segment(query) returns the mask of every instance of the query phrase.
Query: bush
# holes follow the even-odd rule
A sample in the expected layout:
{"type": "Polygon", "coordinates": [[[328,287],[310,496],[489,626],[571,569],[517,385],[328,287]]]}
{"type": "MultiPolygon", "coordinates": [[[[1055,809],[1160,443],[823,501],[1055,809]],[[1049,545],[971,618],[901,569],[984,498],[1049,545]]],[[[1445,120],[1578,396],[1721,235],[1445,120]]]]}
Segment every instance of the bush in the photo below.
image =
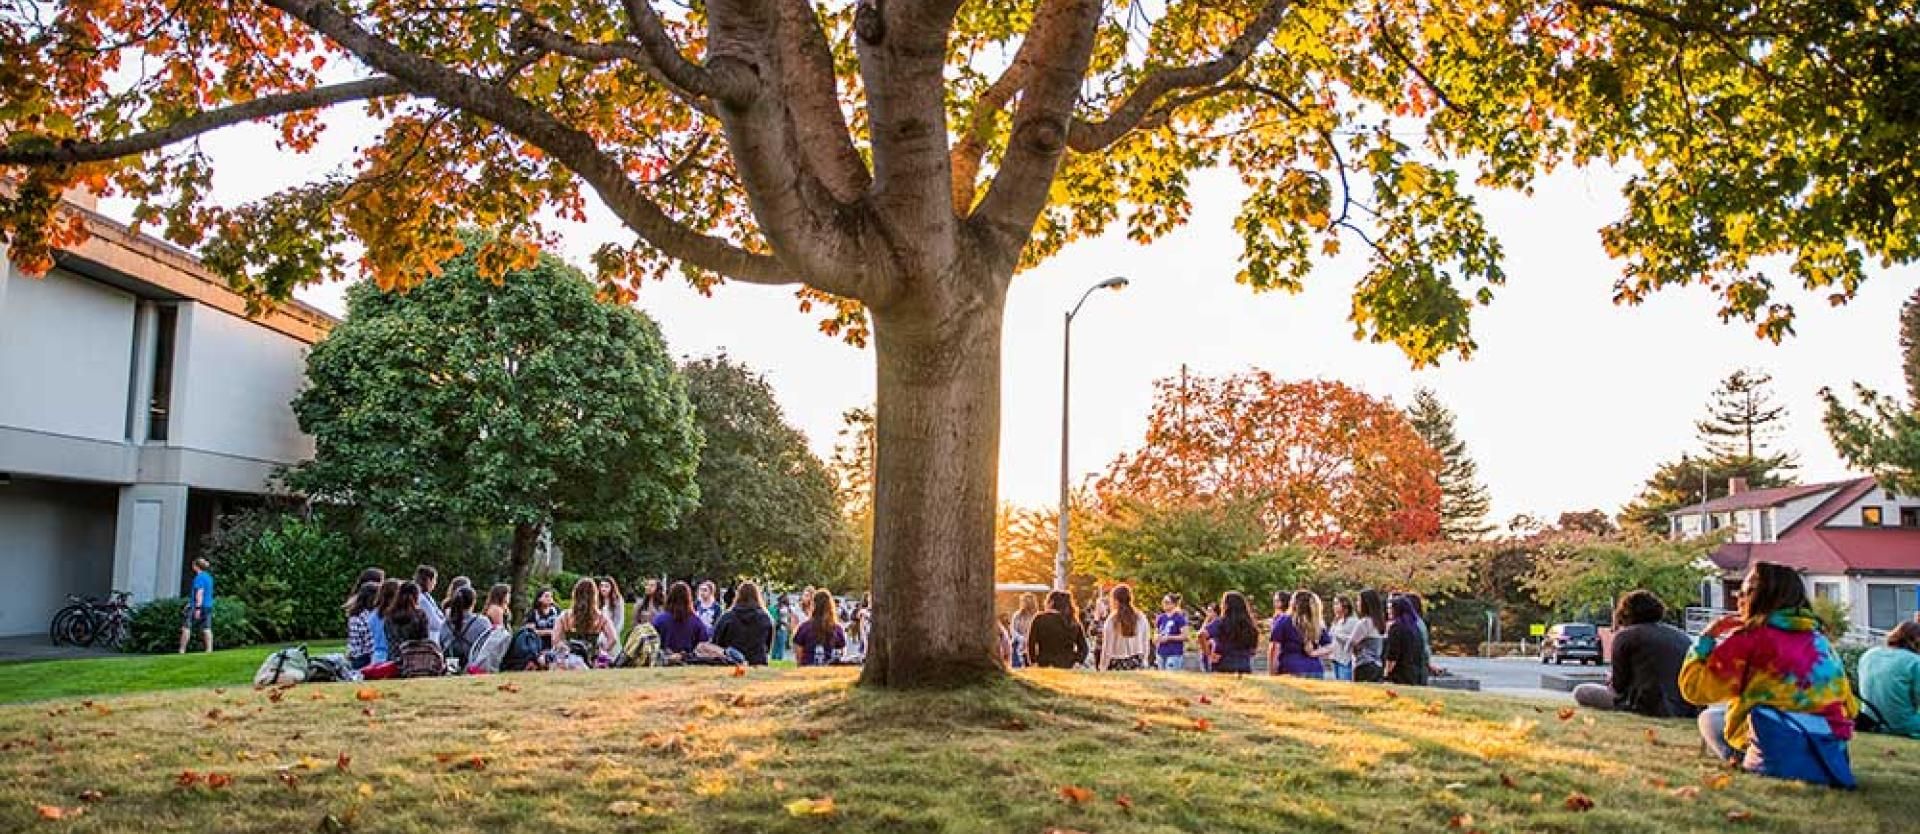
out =
{"type": "Polygon", "coordinates": [[[1839,656],[1849,680],[1852,691],[1856,694],[1860,692],[1860,685],[1858,671],[1860,659],[1870,647],[1862,645],[1850,645],[1836,646],[1836,651],[1839,656]]]}
{"type": "Polygon", "coordinates": [[[262,639],[275,642],[342,635],[346,626],[341,606],[348,589],[346,585],[362,568],[346,537],[326,528],[321,522],[286,514],[261,511],[228,517],[206,541],[205,552],[217,581],[216,615],[228,599],[244,601],[251,621],[262,639]]]}
{"type": "MultiPolygon", "coordinates": [[[[177,651],[179,634],[187,599],[179,597],[154,600],[136,606],[131,613],[130,638],[123,650],[142,653],[163,653],[177,651]]],[[[212,620],[215,648],[230,648],[247,645],[256,641],[259,636],[249,621],[247,606],[242,600],[216,596],[212,620]]],[[[199,648],[202,644],[195,642],[190,648],[199,648]]],[[[197,641],[201,639],[196,632],[193,639],[197,641]]]]}

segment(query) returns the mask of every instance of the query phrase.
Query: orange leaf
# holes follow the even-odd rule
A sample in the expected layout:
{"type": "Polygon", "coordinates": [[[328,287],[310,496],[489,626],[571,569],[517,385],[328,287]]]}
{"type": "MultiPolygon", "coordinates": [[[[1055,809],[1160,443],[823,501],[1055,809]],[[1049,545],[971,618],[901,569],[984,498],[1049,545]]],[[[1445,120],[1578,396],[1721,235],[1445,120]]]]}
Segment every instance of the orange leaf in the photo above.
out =
{"type": "Polygon", "coordinates": [[[273,689],[268,693],[268,698],[271,703],[279,703],[283,700],[285,693],[285,689],[273,689]]]}
{"type": "Polygon", "coordinates": [[[1096,796],[1092,790],[1077,786],[1069,785],[1059,788],[1059,795],[1065,800],[1073,804],[1083,804],[1091,801],[1096,796]]]}
{"type": "Polygon", "coordinates": [[[1133,807],[1133,802],[1128,795],[1123,794],[1115,797],[1115,803],[1124,810],[1131,811],[1133,807]]]}
{"type": "Polygon", "coordinates": [[[497,688],[498,691],[509,693],[516,693],[520,691],[520,689],[516,683],[508,682],[499,685],[497,688]]]}
{"type": "Polygon", "coordinates": [[[1704,781],[1705,787],[1715,790],[1724,790],[1731,786],[1733,781],[1733,774],[1724,772],[1715,775],[1704,781]]]}
{"type": "Polygon", "coordinates": [[[1596,805],[1591,798],[1580,792],[1573,792],[1568,795],[1564,803],[1566,808],[1571,811],[1582,812],[1590,810],[1596,805]]]}
{"type": "Polygon", "coordinates": [[[1449,827],[1456,829],[1464,829],[1471,828],[1474,823],[1474,819],[1471,814],[1460,814],[1452,817],[1449,822],[1449,827]]]}
{"type": "Polygon", "coordinates": [[[1669,782],[1665,778],[1656,776],[1648,779],[1647,784],[1651,787],[1658,789],[1664,790],[1669,787],[1669,782]]]}
{"type": "Polygon", "coordinates": [[[1199,732],[1209,732],[1212,728],[1212,724],[1210,720],[1204,717],[1194,719],[1194,729],[1199,732]]]}
{"type": "Polygon", "coordinates": [[[361,688],[356,691],[356,699],[360,701],[371,701],[378,700],[383,696],[379,690],[371,688],[361,688]]]}
{"type": "Polygon", "coordinates": [[[85,807],[64,808],[60,806],[46,805],[37,805],[36,810],[42,820],[55,821],[77,817],[85,813],[85,807]]]}
{"type": "Polygon", "coordinates": [[[340,772],[346,772],[350,769],[351,757],[349,754],[343,752],[338,755],[336,762],[336,769],[340,772]]]}
{"type": "Polygon", "coordinates": [[[744,665],[737,665],[732,668],[731,676],[736,678],[741,677],[745,677],[747,674],[747,667],[744,665]]]}
{"type": "Polygon", "coordinates": [[[233,780],[230,775],[222,773],[208,773],[206,779],[207,783],[210,788],[216,790],[223,789],[231,785],[233,780]]]}
{"type": "Polygon", "coordinates": [[[183,770],[176,778],[176,786],[182,788],[192,788],[201,781],[202,777],[196,772],[189,770],[183,770]]]}
{"type": "Polygon", "coordinates": [[[1134,727],[1135,731],[1143,733],[1149,732],[1151,728],[1151,723],[1145,718],[1138,718],[1134,727]]]}
{"type": "Polygon", "coordinates": [[[1569,707],[1563,707],[1558,710],[1558,719],[1563,722],[1572,720],[1576,713],[1576,709],[1569,707]]]}
{"type": "Polygon", "coordinates": [[[1661,746],[1661,742],[1658,735],[1657,731],[1652,728],[1645,729],[1645,736],[1648,743],[1653,746],[1661,746]]]}
{"type": "Polygon", "coordinates": [[[1726,819],[1731,822],[1741,823],[1753,821],[1754,817],[1753,812],[1743,809],[1734,809],[1726,812],[1726,819]]]}
{"type": "Polygon", "coordinates": [[[486,760],[480,755],[474,755],[461,765],[461,768],[477,771],[484,771],[487,766],[486,760]]]}
{"type": "Polygon", "coordinates": [[[1399,694],[1394,689],[1383,689],[1384,694],[1387,699],[1395,699],[1399,697],[1399,694]]]}

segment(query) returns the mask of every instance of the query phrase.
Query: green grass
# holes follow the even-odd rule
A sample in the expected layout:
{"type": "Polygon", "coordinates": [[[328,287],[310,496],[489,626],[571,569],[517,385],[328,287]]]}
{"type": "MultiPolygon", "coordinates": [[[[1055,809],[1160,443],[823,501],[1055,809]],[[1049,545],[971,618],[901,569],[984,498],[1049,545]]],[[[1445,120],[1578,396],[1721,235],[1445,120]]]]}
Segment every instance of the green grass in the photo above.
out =
{"type": "Polygon", "coordinates": [[[0,831],[442,831],[446,830],[572,832],[1016,832],[1443,832],[1908,832],[1920,814],[1920,744],[1876,737],[1856,741],[1853,756],[1865,790],[1845,793],[1723,772],[1701,754],[1690,724],[1580,713],[1504,698],[1296,680],[1215,678],[1196,674],[1025,672],[1005,684],[954,693],[883,693],[853,688],[851,669],[756,671],[736,679],[726,669],[695,668],[501,676],[296,687],[278,696],[245,688],[183,691],[0,707],[0,831]],[[79,818],[42,823],[37,806],[81,807],[84,791],[102,792],[79,818]],[[790,802],[833,798],[832,815],[795,815],[790,802]],[[227,788],[178,785],[187,772],[231,777],[227,788]],[[1591,811],[1567,807],[1575,793],[1592,799],[1591,811]]]}
{"type": "MultiPolygon", "coordinates": [[[[195,651],[186,655],[132,655],[78,659],[22,662],[0,665],[0,703],[13,703],[76,696],[99,696],[184,688],[249,685],[260,664],[276,647],[256,646],[205,653],[195,651]]],[[[309,643],[310,654],[314,655],[344,652],[344,643],[309,643]]]]}

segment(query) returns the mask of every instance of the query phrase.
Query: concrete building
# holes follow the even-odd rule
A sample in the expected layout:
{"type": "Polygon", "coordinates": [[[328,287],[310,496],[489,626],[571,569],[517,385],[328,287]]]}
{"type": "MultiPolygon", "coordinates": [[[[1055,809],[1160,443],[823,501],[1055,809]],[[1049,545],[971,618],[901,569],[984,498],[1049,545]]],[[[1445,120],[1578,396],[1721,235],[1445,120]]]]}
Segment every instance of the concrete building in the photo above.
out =
{"type": "Polygon", "coordinates": [[[1855,630],[1869,635],[1885,631],[1913,616],[1920,603],[1920,497],[1899,495],[1879,487],[1872,478],[1748,491],[1740,478],[1730,482],[1729,495],[1669,513],[1673,536],[1682,537],[1731,528],[1730,540],[1709,555],[1721,576],[1703,589],[1703,601],[1708,608],[1733,608],[1738,587],[1753,559],[1779,563],[1802,572],[1814,597],[1830,599],[1847,606],[1855,630]]]}
{"type": "Polygon", "coordinates": [[[68,594],[104,595],[111,589],[129,590],[136,601],[180,595],[200,543],[220,515],[269,494],[275,468],[311,455],[312,441],[300,433],[289,404],[303,383],[305,352],[334,322],[321,311],[293,303],[249,319],[243,299],[186,253],[73,203],[91,233],[86,241],[62,252],[46,277],[26,277],[0,252],[0,578],[0,636],[42,633],[68,594]]]}

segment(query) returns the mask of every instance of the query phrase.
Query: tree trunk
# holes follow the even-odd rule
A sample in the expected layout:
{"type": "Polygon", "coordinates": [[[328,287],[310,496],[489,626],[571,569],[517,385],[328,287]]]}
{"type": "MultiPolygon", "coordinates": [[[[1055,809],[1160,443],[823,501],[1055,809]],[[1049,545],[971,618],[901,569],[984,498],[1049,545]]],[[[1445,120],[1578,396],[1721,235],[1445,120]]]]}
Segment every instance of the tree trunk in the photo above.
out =
{"type": "Polygon", "coordinates": [[[995,658],[993,533],[997,494],[1000,364],[1004,282],[982,277],[945,302],[891,304],[873,312],[878,379],[876,484],[872,579],[875,630],[862,676],[862,683],[892,688],[954,687],[990,680],[1004,671],[995,658]]]}
{"type": "Polygon", "coordinates": [[[544,526],[540,524],[520,523],[514,525],[512,542],[510,547],[508,572],[511,589],[511,607],[513,619],[509,627],[524,621],[524,617],[532,602],[527,589],[533,565],[533,550],[537,544],[544,526]]]}

